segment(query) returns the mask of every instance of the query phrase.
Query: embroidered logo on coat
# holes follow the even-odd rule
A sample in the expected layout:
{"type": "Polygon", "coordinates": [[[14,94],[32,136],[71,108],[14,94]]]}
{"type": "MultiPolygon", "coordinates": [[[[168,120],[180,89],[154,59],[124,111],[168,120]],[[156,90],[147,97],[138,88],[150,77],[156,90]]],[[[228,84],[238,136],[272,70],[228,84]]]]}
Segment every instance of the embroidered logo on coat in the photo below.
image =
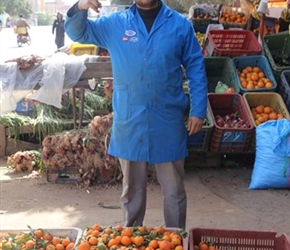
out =
{"type": "Polygon", "coordinates": [[[138,42],[138,38],[136,37],[131,37],[129,41],[132,42],[138,42]]]}
{"type": "Polygon", "coordinates": [[[126,30],[125,33],[126,36],[132,36],[136,35],[136,32],[132,30],[126,30]]]}

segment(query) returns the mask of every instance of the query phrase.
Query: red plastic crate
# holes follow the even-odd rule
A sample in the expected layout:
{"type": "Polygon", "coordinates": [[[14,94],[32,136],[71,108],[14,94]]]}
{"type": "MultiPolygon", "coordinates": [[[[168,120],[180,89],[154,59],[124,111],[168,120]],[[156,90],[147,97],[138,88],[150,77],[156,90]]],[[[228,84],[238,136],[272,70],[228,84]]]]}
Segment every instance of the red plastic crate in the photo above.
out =
{"type": "Polygon", "coordinates": [[[245,102],[243,98],[240,94],[222,94],[208,93],[208,98],[210,105],[211,110],[214,118],[214,125],[211,138],[210,145],[210,151],[226,153],[247,152],[250,150],[252,144],[254,133],[254,129],[253,124],[246,106],[245,102]],[[232,113],[237,113],[239,117],[249,123],[249,128],[226,128],[218,126],[215,117],[217,115],[223,116],[232,113]]]}
{"type": "Polygon", "coordinates": [[[261,54],[262,48],[257,39],[252,31],[246,30],[209,30],[207,37],[204,43],[202,51],[204,56],[225,56],[232,57],[239,56],[256,55],[261,54]]]}
{"type": "Polygon", "coordinates": [[[189,250],[195,250],[194,245],[196,245],[202,241],[209,241],[215,243],[215,246],[220,250],[227,250],[231,249],[240,250],[290,250],[290,243],[288,235],[283,234],[278,237],[276,232],[266,231],[256,231],[236,230],[220,229],[198,228],[191,228],[189,231],[189,250]]]}

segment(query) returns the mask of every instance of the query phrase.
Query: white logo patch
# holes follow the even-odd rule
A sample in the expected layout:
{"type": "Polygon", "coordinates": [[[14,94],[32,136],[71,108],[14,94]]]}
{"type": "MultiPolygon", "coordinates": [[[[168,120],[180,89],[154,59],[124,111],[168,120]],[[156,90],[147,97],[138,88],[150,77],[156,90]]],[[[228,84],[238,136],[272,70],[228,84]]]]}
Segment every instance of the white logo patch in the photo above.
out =
{"type": "Polygon", "coordinates": [[[138,38],[136,37],[132,37],[128,40],[131,42],[138,42],[138,38]]]}
{"type": "Polygon", "coordinates": [[[125,33],[125,35],[129,36],[133,36],[136,35],[136,32],[132,30],[126,30],[125,33]]]}

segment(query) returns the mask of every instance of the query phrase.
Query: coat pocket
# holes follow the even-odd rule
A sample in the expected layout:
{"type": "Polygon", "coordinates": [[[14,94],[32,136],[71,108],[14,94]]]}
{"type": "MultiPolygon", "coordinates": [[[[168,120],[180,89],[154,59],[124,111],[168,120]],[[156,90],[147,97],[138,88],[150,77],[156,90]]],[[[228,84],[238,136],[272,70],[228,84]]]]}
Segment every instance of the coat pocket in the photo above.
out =
{"type": "Polygon", "coordinates": [[[129,117],[129,102],[128,85],[122,84],[118,84],[114,85],[114,97],[113,110],[117,120],[127,120],[129,117]]]}

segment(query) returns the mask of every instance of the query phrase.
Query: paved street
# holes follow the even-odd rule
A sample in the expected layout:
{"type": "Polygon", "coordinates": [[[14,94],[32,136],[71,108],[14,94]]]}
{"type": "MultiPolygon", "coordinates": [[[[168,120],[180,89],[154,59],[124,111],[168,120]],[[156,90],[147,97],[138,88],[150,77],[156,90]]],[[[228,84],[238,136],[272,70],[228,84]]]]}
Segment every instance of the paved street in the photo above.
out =
{"type": "MultiPolygon", "coordinates": [[[[3,62],[7,60],[17,58],[22,56],[34,54],[43,57],[52,55],[57,49],[57,48],[54,42],[56,36],[52,34],[52,26],[31,26],[29,33],[32,41],[30,46],[23,44],[22,47],[18,47],[16,38],[16,34],[14,34],[13,28],[5,28],[0,31],[0,62],[3,62]]],[[[67,36],[65,39],[65,45],[70,45],[72,42],[67,36]]]]}

